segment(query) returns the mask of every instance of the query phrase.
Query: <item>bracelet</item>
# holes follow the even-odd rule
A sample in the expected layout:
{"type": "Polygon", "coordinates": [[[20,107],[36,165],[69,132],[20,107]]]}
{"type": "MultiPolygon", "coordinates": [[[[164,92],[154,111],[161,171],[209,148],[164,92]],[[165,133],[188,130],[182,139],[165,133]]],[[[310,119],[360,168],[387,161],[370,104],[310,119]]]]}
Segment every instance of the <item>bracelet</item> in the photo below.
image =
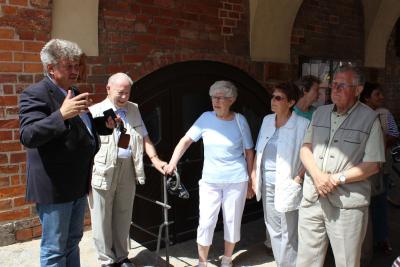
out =
{"type": "Polygon", "coordinates": [[[158,157],[158,155],[156,154],[148,158],[151,160],[154,158],[158,157]]]}

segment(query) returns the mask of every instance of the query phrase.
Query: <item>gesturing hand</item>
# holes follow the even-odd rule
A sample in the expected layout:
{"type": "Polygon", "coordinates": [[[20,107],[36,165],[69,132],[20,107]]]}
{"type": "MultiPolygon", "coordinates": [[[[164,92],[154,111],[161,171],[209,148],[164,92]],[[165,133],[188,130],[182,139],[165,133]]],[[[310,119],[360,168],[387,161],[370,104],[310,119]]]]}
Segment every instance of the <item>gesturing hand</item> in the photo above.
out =
{"type": "Polygon", "coordinates": [[[78,95],[74,97],[71,90],[68,90],[67,96],[64,100],[60,109],[61,114],[64,120],[71,118],[77,115],[88,111],[88,108],[92,101],[88,98],[89,94],[90,93],[83,93],[78,95]]]}

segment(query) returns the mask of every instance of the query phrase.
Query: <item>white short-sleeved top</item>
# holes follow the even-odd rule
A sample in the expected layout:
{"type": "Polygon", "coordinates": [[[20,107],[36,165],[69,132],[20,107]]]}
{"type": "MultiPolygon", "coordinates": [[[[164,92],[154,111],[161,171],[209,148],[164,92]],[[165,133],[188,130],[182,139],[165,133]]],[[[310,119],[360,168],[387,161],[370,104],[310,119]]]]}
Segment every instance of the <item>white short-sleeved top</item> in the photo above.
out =
{"type": "Polygon", "coordinates": [[[238,113],[238,120],[241,126],[243,134],[243,138],[237,122],[235,118],[228,121],[219,119],[213,111],[209,111],[202,114],[195,122],[185,135],[196,142],[203,137],[204,153],[204,161],[202,175],[203,181],[210,183],[234,183],[243,182],[248,180],[247,165],[243,153],[243,148],[248,149],[253,148],[253,143],[249,126],[244,116],[238,113]]]}

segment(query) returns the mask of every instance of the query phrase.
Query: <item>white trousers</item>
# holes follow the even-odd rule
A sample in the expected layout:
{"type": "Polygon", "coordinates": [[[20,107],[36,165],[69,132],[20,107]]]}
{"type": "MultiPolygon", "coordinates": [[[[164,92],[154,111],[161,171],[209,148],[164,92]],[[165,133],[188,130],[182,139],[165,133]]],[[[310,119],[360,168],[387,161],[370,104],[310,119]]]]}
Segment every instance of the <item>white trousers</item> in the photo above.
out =
{"type": "Polygon", "coordinates": [[[210,246],[212,243],[213,236],[219,213],[221,206],[222,206],[224,228],[224,240],[231,243],[237,243],[240,239],[240,233],[241,221],[246,199],[248,182],[232,183],[207,183],[201,180],[199,181],[199,225],[197,231],[197,244],[204,246],[210,246]]]}
{"type": "Polygon", "coordinates": [[[277,211],[274,204],[275,188],[274,184],[263,184],[262,193],[262,199],[264,211],[264,220],[271,239],[272,248],[277,267],[295,267],[296,263],[298,242],[298,233],[297,229],[298,225],[298,210],[282,213],[277,211]]]}
{"type": "Polygon", "coordinates": [[[132,216],[132,211],[136,185],[136,181],[132,159],[118,159],[117,164],[112,181],[111,186],[109,190],[104,190],[92,189],[92,202],[90,206],[91,210],[91,218],[94,242],[96,250],[98,255],[98,259],[101,264],[110,264],[118,262],[122,260],[128,256],[128,252],[127,243],[132,216]]]}

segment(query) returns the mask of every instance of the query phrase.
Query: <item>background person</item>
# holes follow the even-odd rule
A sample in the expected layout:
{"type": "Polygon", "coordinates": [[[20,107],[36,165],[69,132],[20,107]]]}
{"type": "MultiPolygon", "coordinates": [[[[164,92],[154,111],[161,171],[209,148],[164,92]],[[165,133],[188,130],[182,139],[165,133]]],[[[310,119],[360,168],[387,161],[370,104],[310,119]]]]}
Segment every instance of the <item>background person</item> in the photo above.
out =
{"type": "Polygon", "coordinates": [[[258,137],[256,147],[256,154],[251,175],[253,189],[256,194],[257,200],[262,199],[264,210],[264,220],[271,239],[272,248],[275,260],[278,267],[286,267],[295,266],[297,253],[297,240],[298,210],[302,195],[302,189],[301,184],[303,180],[304,172],[299,155],[299,151],[303,142],[305,132],[309,123],[308,119],[299,116],[292,110],[299,96],[299,90],[296,85],[289,83],[286,83],[276,86],[273,92],[271,100],[271,109],[275,113],[265,116],[258,137]]]}
{"type": "Polygon", "coordinates": [[[296,84],[302,93],[302,95],[296,103],[293,109],[296,114],[305,118],[311,121],[312,115],[316,108],[312,105],[318,100],[319,94],[319,88],[321,81],[317,77],[312,75],[302,77],[298,82],[297,80],[296,84]]]}
{"type": "Polygon", "coordinates": [[[371,190],[370,219],[371,225],[369,225],[366,238],[363,247],[363,262],[367,265],[373,254],[373,247],[383,251],[384,253],[389,254],[393,251],[389,241],[388,224],[387,199],[387,190],[392,164],[390,149],[395,143],[399,135],[397,125],[391,112],[383,107],[384,96],[379,84],[377,83],[366,82],[360,97],[360,101],[364,103],[377,112],[385,138],[386,161],[379,173],[374,175],[369,178],[371,183],[371,190]]]}
{"type": "Polygon", "coordinates": [[[197,238],[199,258],[199,266],[207,266],[208,255],[221,205],[223,214],[225,249],[220,266],[225,267],[232,266],[232,255],[235,245],[240,239],[240,226],[247,193],[251,194],[251,186],[248,187],[249,178],[254,156],[252,138],[248,124],[243,115],[234,112],[230,109],[237,97],[237,88],[230,81],[217,81],[210,88],[209,93],[212,101],[213,111],[206,112],[201,115],[178,143],[168,165],[165,169],[167,173],[172,173],[176,167],[179,160],[192,143],[203,137],[204,151],[204,162],[202,174],[202,178],[199,182],[199,225],[197,231],[197,238]]]}
{"type": "MultiPolygon", "coordinates": [[[[88,98],[88,93],[80,93],[71,87],[77,80],[80,66],[79,61],[83,52],[76,43],[58,39],[53,39],[45,44],[40,53],[40,57],[44,68],[45,77],[39,82],[27,88],[21,93],[19,105],[20,133],[20,141],[26,147],[27,155],[27,181],[26,200],[36,203],[37,210],[42,227],[42,234],[40,256],[41,266],[66,266],[75,267],[80,266],[79,243],[83,234],[83,225],[86,206],[86,196],[89,191],[90,180],[93,158],[99,146],[96,129],[103,134],[110,134],[112,130],[106,128],[103,119],[94,121],[87,109],[91,102],[88,98]]],[[[110,118],[109,128],[114,126],[110,118]]]]}
{"type": "Polygon", "coordinates": [[[110,109],[114,110],[123,122],[127,136],[123,137],[119,127],[114,130],[112,135],[101,137],[101,147],[94,159],[94,165],[92,179],[92,193],[90,200],[93,235],[99,262],[104,266],[114,266],[129,267],[133,266],[128,258],[128,248],[127,243],[132,216],[132,211],[136,186],[136,182],[144,185],[145,179],[143,160],[143,152],[144,150],[158,171],[164,173],[162,169],[167,163],[159,159],[142,120],[137,104],[129,101],[132,86],[133,82],[129,76],[123,73],[116,73],[109,78],[107,86],[107,98],[101,102],[89,107],[94,117],[102,116],[104,111],[110,109]],[[125,148],[119,146],[121,138],[128,138],[125,148]]]}
{"type": "Polygon", "coordinates": [[[366,233],[368,213],[368,207],[370,199],[370,185],[367,178],[379,171],[379,166],[384,160],[383,136],[377,115],[372,109],[358,101],[364,83],[362,73],[357,69],[351,66],[343,66],[335,73],[332,85],[331,97],[333,104],[319,107],[314,113],[304,139],[304,143],[300,151],[301,160],[307,171],[305,177],[303,187],[303,197],[299,211],[299,243],[297,261],[297,267],[322,267],[324,262],[328,244],[330,242],[337,267],[351,266],[360,267],[361,246],[366,233]]]}

